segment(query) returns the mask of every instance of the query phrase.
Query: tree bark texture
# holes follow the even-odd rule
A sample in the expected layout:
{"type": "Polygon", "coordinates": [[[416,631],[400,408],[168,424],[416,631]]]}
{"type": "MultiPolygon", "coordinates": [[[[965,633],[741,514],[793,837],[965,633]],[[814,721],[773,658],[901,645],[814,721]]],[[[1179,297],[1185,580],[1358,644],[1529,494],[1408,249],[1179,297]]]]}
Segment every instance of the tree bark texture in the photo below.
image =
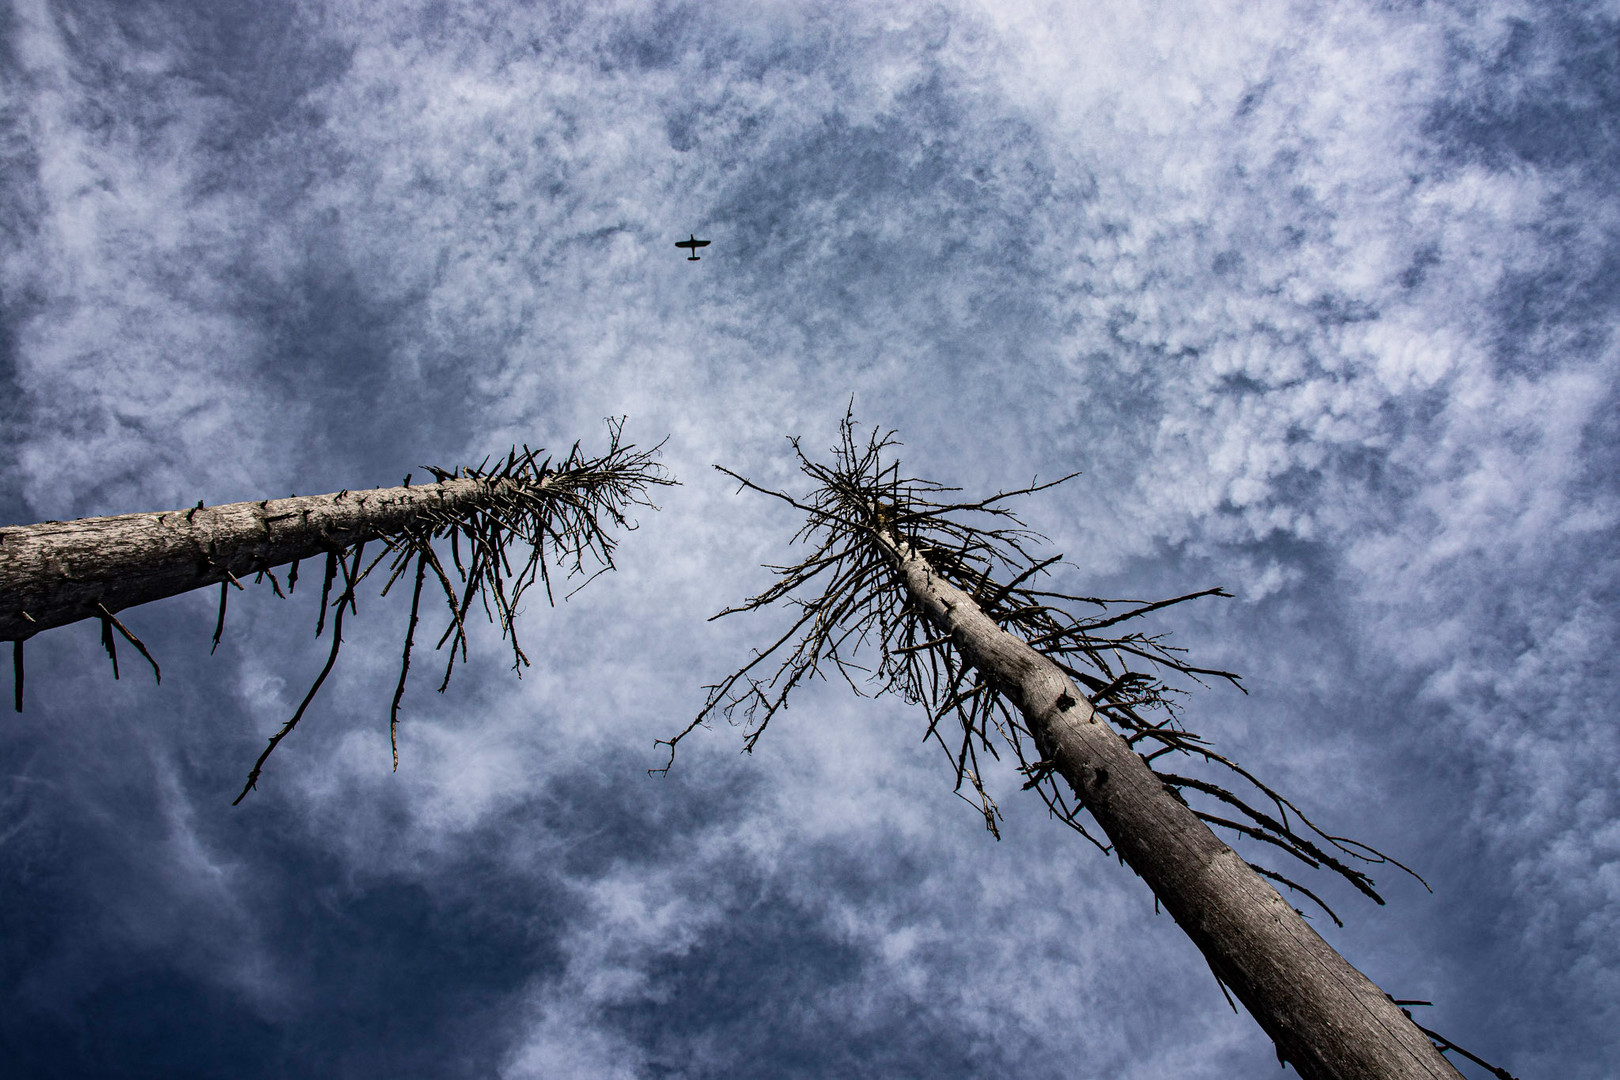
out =
{"type": "Polygon", "coordinates": [[[428,515],[451,518],[490,500],[509,479],[463,478],[429,484],[230,504],[156,513],[140,513],[0,528],[0,640],[21,641],[43,630],[134,606],[337,550],[407,528],[428,515]]]}
{"type": "Polygon", "coordinates": [[[981,674],[991,679],[1021,711],[1043,755],[1068,782],[1123,858],[1145,882],[1275,1043],[1279,1054],[1307,1080],[1402,1080],[1409,1078],[1460,1078],[1460,1074],[1386,995],[1323,940],[1280,894],[1174,796],[1129,744],[1095,713],[1091,703],[1055,663],[987,617],[970,596],[935,573],[923,555],[890,533],[881,538],[895,556],[909,596],[981,674]]]}

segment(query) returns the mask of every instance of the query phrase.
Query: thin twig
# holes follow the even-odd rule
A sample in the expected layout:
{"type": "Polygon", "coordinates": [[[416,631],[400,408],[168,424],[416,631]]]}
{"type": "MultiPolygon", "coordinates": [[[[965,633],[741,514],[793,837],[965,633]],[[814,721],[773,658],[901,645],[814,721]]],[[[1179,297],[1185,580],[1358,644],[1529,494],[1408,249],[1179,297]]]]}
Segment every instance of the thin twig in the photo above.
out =
{"type": "MultiPolygon", "coordinates": [[[[101,603],[97,601],[96,608],[101,614],[105,626],[109,624],[134,646],[153,668],[157,684],[161,682],[161,671],[157,663],[142,641],[137,637],[101,603]]],[[[115,674],[116,679],[116,658],[114,658],[115,674]]]]}
{"type": "Polygon", "coordinates": [[[398,761],[397,730],[399,709],[403,696],[410,663],[410,656],[414,639],[414,634],[418,621],[420,599],[425,576],[426,558],[425,554],[418,554],[410,614],[403,652],[400,674],[390,710],[390,739],[393,761],[393,768],[397,773],[398,761]]]}

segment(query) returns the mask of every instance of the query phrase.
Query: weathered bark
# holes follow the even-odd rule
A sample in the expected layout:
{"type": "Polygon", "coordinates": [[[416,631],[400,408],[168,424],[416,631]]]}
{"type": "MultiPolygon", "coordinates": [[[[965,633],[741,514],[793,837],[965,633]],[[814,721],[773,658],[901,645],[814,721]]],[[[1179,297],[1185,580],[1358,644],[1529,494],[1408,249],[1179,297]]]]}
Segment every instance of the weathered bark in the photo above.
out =
{"type": "Polygon", "coordinates": [[[1126,861],[1146,883],[1271,1038],[1283,1058],[1309,1080],[1385,1080],[1460,1077],[1429,1040],[1376,985],[1327,944],[1283,897],[1173,795],[1130,745],[1095,713],[1091,703],[1054,662],[998,626],[963,592],[935,572],[923,555],[885,530],[878,538],[893,554],[910,597],[971,664],[1021,710],[1044,758],[1053,763],[1126,861]]]}
{"type": "MultiPolygon", "coordinates": [[[[467,478],[422,485],[238,503],[156,513],[140,513],[0,528],[0,640],[21,641],[40,631],[131,607],[337,550],[403,530],[428,517],[453,518],[496,497],[504,485],[518,486],[518,481],[496,478],[467,478]]],[[[548,478],[523,482],[530,488],[552,482],[548,478]]]]}

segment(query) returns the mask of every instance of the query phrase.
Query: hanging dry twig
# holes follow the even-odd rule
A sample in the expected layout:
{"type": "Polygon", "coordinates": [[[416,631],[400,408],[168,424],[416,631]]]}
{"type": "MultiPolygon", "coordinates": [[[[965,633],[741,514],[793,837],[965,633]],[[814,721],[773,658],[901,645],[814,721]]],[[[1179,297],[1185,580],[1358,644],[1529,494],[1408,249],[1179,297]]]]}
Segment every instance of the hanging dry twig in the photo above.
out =
{"type": "Polygon", "coordinates": [[[609,448],[601,456],[587,457],[577,443],[561,461],[525,447],[496,462],[454,472],[430,467],[436,483],[392,488],[242,503],[0,529],[0,640],[14,641],[14,701],[19,712],[23,704],[23,641],[41,631],[90,617],[101,620],[102,640],[117,673],[115,630],[158,669],[146,647],[114,614],[126,608],[217,583],[221,591],[213,645],[223,633],[228,591],[249,574],[268,577],[277,596],[284,595],[273,568],[289,564],[287,593],[295,590],[300,560],[325,555],[326,565],[316,635],[325,632],[327,612],[335,606],[330,656],[295,715],[274,735],[252,770],[238,802],[255,786],[268,756],[298,723],[335,663],[342,641],[343,612],[356,613],[356,588],[383,560],[390,560],[383,595],[402,574],[415,569],[411,614],[388,724],[397,768],[397,725],[419,617],[422,588],[430,573],[442,592],[450,618],[437,647],[450,649],[440,690],[446,689],[457,658],[467,659],[466,618],[475,597],[511,646],[518,674],[530,662],[518,640],[514,616],[526,591],[538,582],[553,603],[553,577],[589,579],[612,567],[617,531],[635,528],[627,515],[636,506],[653,508],[648,489],[675,483],[655,460],[661,445],[643,451],[622,441],[622,420],[609,420],[609,448]],[[360,561],[365,544],[381,539],[383,551],[367,565],[360,561]],[[447,570],[434,545],[447,539],[451,570],[447,570]],[[341,574],[341,590],[334,606],[327,602],[341,574]]]}
{"type": "Polygon", "coordinates": [[[1215,588],[1157,601],[1112,600],[1042,589],[1056,557],[1036,557],[1035,546],[1044,539],[1027,528],[1008,503],[1065,482],[1070,476],[973,500],[952,499],[953,488],[902,474],[888,451],[897,444],[892,432],[858,440],[847,412],[829,465],[810,460],[795,438],[791,444],[812,489],[803,497],[765,488],[725,468],[741,487],[784,501],[805,515],[792,541],[808,549],[798,562],[775,567],[770,588],[714,617],[782,605],[794,612],[791,626],[738,670],[710,687],[704,707],[689,725],[665,741],[668,771],[680,742],[718,713],[744,729],[744,749],[751,750],[800,684],[835,672],[857,693],[897,693],[928,710],[924,739],[937,743],[950,759],[957,793],[972,803],[995,834],[1000,814],[980,764],[1007,754],[1054,815],[1132,867],[1201,950],[1224,989],[1231,987],[1303,1077],[1457,1076],[1431,1042],[1372,983],[1327,945],[1265,879],[1288,885],[1338,919],[1315,894],[1277,871],[1247,862],[1209,831],[1212,826],[1281,851],[1308,867],[1328,869],[1383,904],[1362,866],[1383,863],[1410,870],[1367,845],[1325,832],[1287,799],[1217,751],[1180,722],[1180,690],[1168,681],[1241,683],[1234,673],[1196,666],[1162,634],[1145,629],[1146,616],[1204,597],[1228,595],[1215,588]],[[1237,783],[1238,791],[1206,778],[1164,771],[1154,762],[1174,754],[1202,761],[1237,783]]]}

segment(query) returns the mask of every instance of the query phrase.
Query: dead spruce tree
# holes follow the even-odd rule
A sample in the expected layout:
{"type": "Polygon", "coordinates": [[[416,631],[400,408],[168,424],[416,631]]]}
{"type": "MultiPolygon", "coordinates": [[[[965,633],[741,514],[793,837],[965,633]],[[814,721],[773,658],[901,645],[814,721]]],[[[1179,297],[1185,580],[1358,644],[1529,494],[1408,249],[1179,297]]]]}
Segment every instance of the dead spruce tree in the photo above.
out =
{"type": "Polygon", "coordinates": [[[799,563],[776,567],[773,587],[717,617],[783,603],[797,611],[791,627],[738,671],[712,687],[699,717],[665,744],[672,763],[677,743],[718,712],[745,728],[745,748],[752,748],[795,687],[830,666],[858,692],[854,672],[928,710],[925,740],[937,741],[953,762],[956,785],[994,832],[999,812],[981,777],[980,756],[1010,752],[1025,778],[1057,817],[1132,867],[1205,956],[1220,985],[1235,992],[1274,1042],[1279,1056],[1307,1078],[1456,1078],[1459,1074],[1402,1007],[1382,991],[1324,941],[1267,879],[1288,886],[1328,910],[1304,885],[1241,857],[1212,831],[1211,825],[1268,845],[1310,868],[1327,868],[1383,904],[1360,864],[1394,862],[1371,848],[1320,830],[1288,800],[1183,727],[1164,675],[1238,682],[1230,673],[1194,667],[1160,637],[1130,629],[1141,616],[1203,596],[1227,595],[1216,589],[1152,603],[1104,600],[1040,590],[1036,584],[1059,557],[1038,559],[1027,550],[1037,538],[1004,504],[1052,484],[1005,492],[977,502],[939,501],[950,488],[901,475],[883,452],[895,443],[891,433],[859,445],[847,414],[831,466],[810,461],[793,439],[801,468],[816,486],[803,498],[764,488],[724,468],[741,486],[786,501],[806,516],[794,540],[812,548],[799,563]],[[1165,770],[1164,762],[1190,757],[1239,782],[1246,797],[1206,778],[1165,770]],[[875,668],[854,662],[862,649],[878,653],[875,668]],[[1095,838],[1079,817],[1083,809],[1106,839],[1095,838]]]}
{"type": "Polygon", "coordinates": [[[405,574],[413,576],[413,594],[388,729],[398,768],[397,725],[426,583],[430,576],[446,605],[449,621],[437,644],[450,649],[439,691],[445,690],[458,656],[467,661],[467,618],[475,598],[510,643],[518,672],[530,663],[519,643],[514,616],[524,592],[538,580],[551,600],[554,568],[568,577],[611,570],[615,529],[635,528],[625,514],[635,506],[652,507],[648,488],[675,483],[655,460],[659,447],[641,451],[622,441],[622,421],[609,421],[610,446],[602,456],[586,457],[577,444],[560,462],[516,448],[503,460],[453,472],[430,467],[435,483],[399,487],[221,505],[0,528],[0,640],[13,641],[14,702],[20,713],[24,699],[24,641],[42,631],[89,618],[100,621],[101,639],[118,677],[117,638],[122,637],[146,659],[161,682],[159,663],[118,614],[130,607],[216,584],[221,588],[213,645],[220,643],[230,591],[251,575],[284,596],[275,568],[287,565],[287,594],[294,591],[302,559],[325,558],[316,636],[320,637],[331,612],[331,652],[295,714],[271,737],[235,802],[255,788],[268,756],[299,723],[338,658],[345,612],[356,613],[356,588],[386,559],[389,572],[383,595],[405,574]],[[367,546],[380,540],[382,549],[364,563],[367,546]]]}

